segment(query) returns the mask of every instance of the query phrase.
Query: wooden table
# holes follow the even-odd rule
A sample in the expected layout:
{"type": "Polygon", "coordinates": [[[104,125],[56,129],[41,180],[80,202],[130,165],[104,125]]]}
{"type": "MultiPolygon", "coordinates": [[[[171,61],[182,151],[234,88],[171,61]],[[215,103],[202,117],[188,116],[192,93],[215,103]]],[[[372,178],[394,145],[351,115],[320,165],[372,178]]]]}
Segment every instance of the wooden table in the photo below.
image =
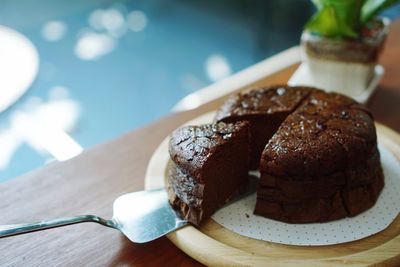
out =
{"type": "MultiPolygon", "coordinates": [[[[114,199],[122,194],[143,189],[143,179],[149,158],[160,141],[179,125],[198,115],[217,108],[226,97],[223,97],[194,110],[170,115],[144,127],[131,132],[116,139],[87,150],[76,158],[65,162],[52,164],[0,185],[0,209],[1,213],[0,224],[19,223],[45,219],[70,216],[80,214],[94,214],[108,218],[112,216],[112,204],[114,199]]],[[[165,238],[146,244],[133,244],[117,231],[94,224],[87,223],[3,239],[0,239],[0,266],[122,266],[126,265],[139,266],[195,266],[200,265],[183,253],[165,238]]],[[[368,105],[378,121],[400,132],[400,20],[393,25],[381,62],[386,71],[379,88],[368,105]]],[[[285,83],[297,66],[291,66],[256,83],[267,84],[285,83]]]]}

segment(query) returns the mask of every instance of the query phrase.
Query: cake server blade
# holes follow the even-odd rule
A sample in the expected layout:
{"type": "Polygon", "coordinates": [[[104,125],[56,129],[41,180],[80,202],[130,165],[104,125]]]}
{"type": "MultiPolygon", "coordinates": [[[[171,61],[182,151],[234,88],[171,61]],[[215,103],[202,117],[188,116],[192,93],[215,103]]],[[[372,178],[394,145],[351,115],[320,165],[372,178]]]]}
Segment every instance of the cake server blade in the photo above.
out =
{"type": "Polygon", "coordinates": [[[83,215],[52,220],[42,221],[32,223],[7,225],[0,226],[0,238],[38,231],[74,224],[86,222],[95,222],[105,226],[119,230],[121,232],[133,242],[138,243],[145,243],[156,239],[180,228],[188,224],[188,222],[180,218],[170,205],[168,201],[167,194],[164,188],[151,190],[140,191],[122,195],[115,200],[113,206],[113,219],[107,220],[95,215],[83,215]]]}
{"type": "Polygon", "coordinates": [[[188,224],[187,220],[182,220],[169,204],[165,189],[157,189],[153,190],[143,191],[122,195],[116,199],[113,206],[114,214],[113,219],[116,223],[118,229],[129,238],[132,242],[139,243],[143,243],[151,241],[178,229],[188,224]]]}

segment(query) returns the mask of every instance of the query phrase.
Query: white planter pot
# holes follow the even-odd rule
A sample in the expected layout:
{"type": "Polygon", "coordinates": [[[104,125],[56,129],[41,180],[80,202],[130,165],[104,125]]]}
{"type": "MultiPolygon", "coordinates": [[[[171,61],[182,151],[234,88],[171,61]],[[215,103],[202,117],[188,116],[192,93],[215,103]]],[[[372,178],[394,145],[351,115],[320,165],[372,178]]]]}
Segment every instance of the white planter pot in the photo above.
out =
{"type": "Polygon", "coordinates": [[[339,92],[359,100],[360,96],[364,99],[366,94],[371,90],[371,86],[376,87],[380,77],[383,73],[383,68],[378,68],[377,63],[378,57],[382,50],[384,42],[388,33],[390,23],[388,19],[382,18],[376,23],[380,23],[381,27],[379,31],[375,31],[373,35],[368,37],[361,37],[356,40],[347,40],[328,38],[315,35],[306,31],[302,33],[301,41],[302,65],[298,72],[293,77],[289,83],[299,85],[305,85],[312,86],[329,91],[339,92]]]}

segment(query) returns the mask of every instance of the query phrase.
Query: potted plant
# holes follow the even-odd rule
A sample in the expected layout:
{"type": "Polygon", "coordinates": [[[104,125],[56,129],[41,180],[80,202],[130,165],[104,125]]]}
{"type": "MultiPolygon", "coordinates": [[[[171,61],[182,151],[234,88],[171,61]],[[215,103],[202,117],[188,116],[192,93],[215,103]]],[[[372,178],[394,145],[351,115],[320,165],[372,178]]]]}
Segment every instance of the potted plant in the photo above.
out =
{"type": "Polygon", "coordinates": [[[377,65],[378,58],[389,30],[389,19],[375,16],[380,12],[400,0],[312,0],[318,10],[306,24],[301,38],[302,58],[301,74],[297,73],[290,82],[294,84],[310,85],[330,91],[335,91],[346,94],[362,102],[366,101],[371,92],[378,82],[380,77],[383,73],[383,68],[377,65]]]}

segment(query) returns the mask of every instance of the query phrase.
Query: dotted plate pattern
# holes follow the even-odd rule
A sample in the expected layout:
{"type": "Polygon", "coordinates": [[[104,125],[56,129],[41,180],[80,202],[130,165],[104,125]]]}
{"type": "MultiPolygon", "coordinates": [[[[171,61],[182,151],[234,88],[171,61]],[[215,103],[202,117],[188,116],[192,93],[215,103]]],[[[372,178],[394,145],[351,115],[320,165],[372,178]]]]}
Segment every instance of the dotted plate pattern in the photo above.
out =
{"type": "Polygon", "coordinates": [[[272,242],[291,245],[313,246],[330,245],[353,241],[361,239],[377,233],[388,227],[398,215],[400,211],[400,176],[400,163],[389,150],[382,146],[378,146],[385,178],[385,185],[375,205],[370,209],[352,218],[346,218],[330,222],[323,223],[301,224],[290,224],[266,218],[252,214],[255,206],[256,198],[255,193],[220,210],[212,216],[215,221],[230,230],[238,234],[256,239],[272,242]]]}

